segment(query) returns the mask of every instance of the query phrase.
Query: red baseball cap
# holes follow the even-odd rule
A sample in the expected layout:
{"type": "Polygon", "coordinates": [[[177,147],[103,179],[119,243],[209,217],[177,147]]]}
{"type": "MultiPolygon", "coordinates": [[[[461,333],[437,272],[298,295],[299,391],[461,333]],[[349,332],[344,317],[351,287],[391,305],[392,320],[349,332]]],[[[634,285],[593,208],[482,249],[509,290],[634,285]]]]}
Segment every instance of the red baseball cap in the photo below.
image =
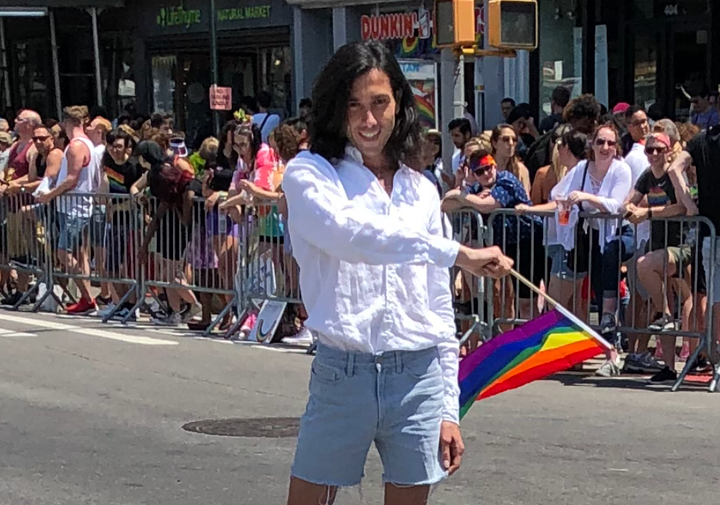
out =
{"type": "Polygon", "coordinates": [[[619,114],[624,113],[630,108],[630,104],[629,104],[625,102],[621,102],[617,104],[616,105],[611,112],[614,114],[619,114]]]}

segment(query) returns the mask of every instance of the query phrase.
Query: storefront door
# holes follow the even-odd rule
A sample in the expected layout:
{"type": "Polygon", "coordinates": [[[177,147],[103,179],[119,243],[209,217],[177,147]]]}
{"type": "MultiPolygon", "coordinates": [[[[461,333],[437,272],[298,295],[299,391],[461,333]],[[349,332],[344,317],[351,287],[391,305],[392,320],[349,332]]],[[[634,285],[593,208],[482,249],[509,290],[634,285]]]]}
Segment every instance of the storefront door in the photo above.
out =
{"type": "Polygon", "coordinates": [[[666,115],[677,120],[685,120],[689,117],[690,103],[685,91],[691,83],[700,81],[708,83],[711,89],[717,88],[717,83],[710,82],[711,44],[711,32],[712,28],[709,18],[700,21],[697,17],[688,17],[676,16],[673,8],[662,12],[663,18],[655,17],[634,26],[634,103],[647,107],[654,103],[659,103],[666,115]]]}

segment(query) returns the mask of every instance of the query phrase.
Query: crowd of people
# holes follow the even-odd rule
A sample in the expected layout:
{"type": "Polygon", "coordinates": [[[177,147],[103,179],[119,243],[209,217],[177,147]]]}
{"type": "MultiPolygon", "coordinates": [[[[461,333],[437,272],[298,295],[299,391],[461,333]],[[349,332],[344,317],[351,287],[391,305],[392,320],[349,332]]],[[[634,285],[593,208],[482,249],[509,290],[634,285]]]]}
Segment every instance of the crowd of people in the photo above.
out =
{"type": "MultiPolygon", "coordinates": [[[[453,119],[447,126],[454,150],[450,170],[444,170],[442,132],[427,129],[416,157],[403,161],[421,171],[435,185],[446,213],[469,207],[487,218],[497,210],[511,211],[487,223],[492,242],[516,261],[516,270],[586,321],[597,311],[599,331],[616,346],[597,373],[608,376],[621,373],[618,353],[626,350],[625,372],[655,372],[652,382],[675,381],[676,339],[669,331],[703,332],[708,300],[706,272],[712,244],[702,241],[710,236],[709,230],[673,219],[698,213],[720,225],[706,191],[716,181],[710,168],[716,161],[719,117],[704,85],[689,87],[695,111],[689,122],[678,123],[622,102],[608,112],[591,94],[573,98],[562,86],[552,93],[551,113],[536,126],[529,105],[503,99],[502,108],[506,122],[480,134],[468,117],[453,119]],[[651,334],[660,334],[654,355],[649,347],[651,334]],[[618,327],[644,329],[621,333],[618,327]]],[[[83,106],[66,107],[62,122],[41,118],[35,111],[23,110],[16,116],[12,130],[6,120],[0,120],[0,186],[2,225],[0,264],[28,264],[39,257],[44,236],[57,252],[52,259],[59,271],[74,279],[81,296],[65,308],[68,314],[82,315],[96,312],[125,320],[136,318],[135,307],[145,308],[126,282],[111,281],[138,277],[138,267],[145,265],[152,280],[171,286],[154,292],[163,304],[147,308],[157,325],[188,325],[191,330],[205,330],[213,320],[215,295],[227,306],[236,298],[236,277],[243,248],[269,254],[280,282],[276,290],[296,290],[297,268],[291,257],[282,185],[285,164],[307,147],[310,99],[301,101],[302,116],[285,120],[269,111],[270,95],[262,91],[256,98],[248,98],[216,137],[210,135],[187,142],[168,116],[143,117],[125,113],[114,121],[83,106]],[[99,294],[92,296],[91,269],[102,280],[99,294]],[[247,239],[251,227],[259,240],[256,248],[247,239]],[[198,284],[214,290],[192,290],[198,284]],[[40,230],[39,221],[54,230],[40,230]]],[[[522,283],[495,280],[493,298],[496,318],[507,323],[531,319],[539,309],[535,294],[522,283]]],[[[4,306],[30,303],[31,270],[5,268],[0,283],[4,306]]],[[[455,283],[459,308],[467,301],[473,281],[465,276],[455,283]]],[[[293,313],[287,335],[302,331],[302,309],[293,313]]],[[[238,309],[228,310],[219,327],[224,331],[237,323],[238,309]]],[[[689,339],[680,352],[683,358],[696,349],[698,339],[689,339]]],[[[241,325],[243,335],[249,333],[255,320],[252,312],[241,325]]],[[[707,368],[707,356],[701,355],[694,364],[697,369],[707,368]]],[[[58,282],[65,287],[67,279],[58,275],[58,282]]]]}
{"type": "MultiPolygon", "coordinates": [[[[682,217],[700,215],[717,227],[720,219],[708,193],[717,180],[711,167],[718,163],[718,122],[705,85],[688,87],[694,110],[689,122],[673,122],[654,109],[651,118],[645,109],[622,102],[608,112],[591,94],[570,99],[569,91],[560,87],[552,94],[552,113],[536,128],[529,106],[506,98],[501,105],[507,122],[473,137],[469,120],[460,117],[447,124],[454,146],[452,177],[437,162],[429,163],[430,172],[438,171],[445,211],[472,208],[488,219],[495,210],[506,209],[506,215],[497,215],[488,226],[493,242],[514,259],[517,270],[554,299],[588,322],[595,311],[600,333],[615,346],[597,373],[606,377],[621,374],[619,352],[627,351],[623,371],[653,373],[651,383],[675,382],[677,356],[699,355],[692,368],[701,371],[712,369],[703,353],[696,353],[698,338],[684,339],[682,349],[676,349],[676,332],[704,333],[708,299],[706,274],[714,261],[709,227],[682,217]],[[659,337],[654,352],[648,347],[653,333],[659,337]]],[[[528,320],[538,311],[538,300],[523,283],[495,281],[493,297],[496,319],[513,322],[528,320]]],[[[442,159],[433,133],[426,137],[435,161],[442,159]]],[[[710,305],[720,300],[713,292],[710,305]]],[[[458,298],[468,291],[458,289],[458,298]]]]}
{"type": "MultiPolygon", "coordinates": [[[[274,266],[276,295],[297,297],[297,286],[290,280],[295,269],[286,237],[282,181],[285,164],[307,146],[307,125],[304,116],[284,120],[268,110],[271,97],[265,91],[248,100],[223,127],[218,137],[210,136],[186,141],[184,133],[176,130],[171,117],[156,114],[148,118],[125,113],[111,122],[100,109],[91,111],[85,106],[65,107],[62,121],[41,118],[35,111],[21,110],[12,125],[0,120],[0,260],[2,304],[15,307],[35,303],[37,290],[30,286],[42,280],[41,261],[51,262],[53,283],[62,286],[68,296],[68,280],[72,278],[80,295],[63,308],[70,315],[96,314],[125,321],[137,319],[137,308],[147,312],[158,325],[187,325],[192,330],[207,330],[220,308],[231,306],[217,327],[223,332],[236,325],[244,337],[251,331],[257,315],[252,311],[243,315],[234,301],[238,295],[236,274],[240,265],[249,270],[253,258],[243,259],[240,249],[269,257],[274,266]],[[140,280],[142,266],[157,303],[145,303],[145,294],[131,289],[140,280]]],[[[302,327],[302,310],[288,310],[281,336],[299,335],[301,342],[310,339],[302,327]]],[[[312,104],[306,98],[302,104],[306,112],[312,104]]]]}

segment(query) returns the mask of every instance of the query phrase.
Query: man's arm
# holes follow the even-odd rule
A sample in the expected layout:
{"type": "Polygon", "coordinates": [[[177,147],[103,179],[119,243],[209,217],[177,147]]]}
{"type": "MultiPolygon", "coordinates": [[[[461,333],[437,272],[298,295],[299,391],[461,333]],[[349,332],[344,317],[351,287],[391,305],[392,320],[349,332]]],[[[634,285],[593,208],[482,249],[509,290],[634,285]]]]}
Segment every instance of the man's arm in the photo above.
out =
{"type": "Polygon", "coordinates": [[[459,243],[440,237],[434,237],[420,227],[388,215],[377,214],[353,204],[347,197],[339,182],[334,168],[328,163],[302,154],[289,163],[283,183],[289,209],[289,225],[291,232],[330,255],[351,263],[382,264],[405,263],[429,263],[444,267],[453,266],[458,258],[459,243]]]}
{"type": "Polygon", "coordinates": [[[691,154],[686,151],[681,151],[670,166],[668,170],[668,174],[675,189],[678,202],[682,204],[686,209],[689,216],[698,215],[698,210],[692,198],[688,187],[685,181],[684,172],[692,165],[693,161],[691,154]]]}
{"type": "Polygon", "coordinates": [[[82,142],[71,142],[67,152],[67,178],[53,189],[47,195],[42,195],[39,199],[40,203],[45,203],[76,188],[80,174],[83,168],[85,160],[89,158],[90,154],[88,147],[82,142]]]}

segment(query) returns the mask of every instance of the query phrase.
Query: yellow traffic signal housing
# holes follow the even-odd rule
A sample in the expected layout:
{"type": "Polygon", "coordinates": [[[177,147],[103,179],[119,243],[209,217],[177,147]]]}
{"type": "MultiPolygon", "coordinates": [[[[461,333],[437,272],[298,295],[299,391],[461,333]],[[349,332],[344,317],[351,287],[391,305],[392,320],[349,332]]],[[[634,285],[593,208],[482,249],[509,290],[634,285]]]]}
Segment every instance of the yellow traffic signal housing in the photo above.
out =
{"type": "Polygon", "coordinates": [[[494,47],[506,49],[535,50],[538,45],[538,19],[537,0],[489,0],[487,13],[488,17],[487,28],[489,44],[494,47]]]}
{"type": "Polygon", "coordinates": [[[474,0],[436,0],[435,5],[435,26],[436,42],[438,47],[447,47],[470,46],[475,43],[475,5],[474,0]]]}

